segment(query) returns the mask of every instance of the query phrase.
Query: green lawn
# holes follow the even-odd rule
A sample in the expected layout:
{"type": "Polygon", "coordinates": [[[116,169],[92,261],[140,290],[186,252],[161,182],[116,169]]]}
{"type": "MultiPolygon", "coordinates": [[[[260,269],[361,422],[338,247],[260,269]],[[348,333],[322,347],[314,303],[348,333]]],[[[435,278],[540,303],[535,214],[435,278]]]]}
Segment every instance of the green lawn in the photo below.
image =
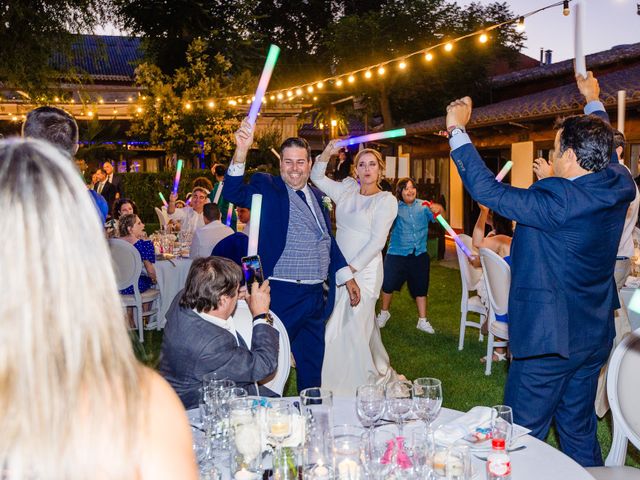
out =
{"type": "MultiPolygon", "coordinates": [[[[429,317],[436,332],[435,336],[416,330],[417,316],[415,305],[406,288],[394,296],[394,301],[390,310],[392,317],[382,331],[382,337],[391,359],[392,366],[409,379],[428,376],[442,379],[445,407],[465,411],[476,405],[493,405],[502,403],[504,386],[507,370],[506,362],[494,363],[491,376],[484,376],[484,366],[479,360],[486,352],[486,343],[478,343],[478,329],[468,328],[463,351],[457,350],[459,330],[461,286],[459,272],[434,263],[431,270],[429,317]]],[[[145,350],[138,352],[147,364],[156,366],[162,332],[145,332],[145,350]]],[[[609,413],[605,418],[599,421],[598,434],[604,457],[608,453],[611,442],[611,417],[609,413]]],[[[640,452],[630,445],[626,464],[640,467],[640,452]]],[[[295,371],[293,371],[285,389],[285,395],[292,396],[297,394],[295,388],[295,371]]],[[[558,446],[553,432],[548,440],[551,445],[558,446]]]]}

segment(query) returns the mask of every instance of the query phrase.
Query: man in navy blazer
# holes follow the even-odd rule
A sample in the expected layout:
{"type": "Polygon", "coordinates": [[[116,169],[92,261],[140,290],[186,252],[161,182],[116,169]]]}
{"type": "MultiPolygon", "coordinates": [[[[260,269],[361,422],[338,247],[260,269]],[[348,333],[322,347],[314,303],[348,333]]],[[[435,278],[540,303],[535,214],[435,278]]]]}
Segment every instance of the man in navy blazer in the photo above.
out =
{"type": "Polygon", "coordinates": [[[280,177],[256,172],[247,184],[242,183],[246,157],[253,142],[253,128],[246,118],[235,135],[237,145],[233,160],[226,173],[223,192],[226,199],[238,206],[250,208],[253,194],[263,194],[260,223],[258,253],[261,259],[264,275],[270,279],[272,309],[282,320],[287,329],[296,366],[298,390],[321,386],[321,372],[324,353],[324,340],[325,322],[333,309],[336,285],[348,288],[352,306],[358,304],[360,296],[359,289],[345,259],[333,237],[330,219],[320,191],[307,185],[312,164],[309,145],[304,139],[294,137],[285,140],[280,149],[280,177]],[[326,280],[330,284],[326,301],[323,285],[326,280]]]}
{"type": "Polygon", "coordinates": [[[584,115],[563,119],[556,135],[553,158],[555,176],[537,182],[527,189],[516,188],[496,181],[463,130],[471,115],[471,99],[467,97],[453,102],[447,107],[447,122],[453,158],[465,186],[475,200],[517,222],[511,249],[512,273],[509,300],[509,334],[512,359],[505,390],[505,403],[513,408],[515,422],[532,430],[532,435],[545,440],[553,420],[559,436],[561,449],[583,466],[602,465],[602,457],[596,435],[597,425],[594,404],[598,375],[609,354],[614,333],[613,312],[618,306],[614,276],[616,254],[629,202],[634,199],[635,189],[628,171],[616,162],[611,162],[613,133],[599,96],[597,81],[589,71],[588,77],[577,76],[578,88],[588,101],[584,115]]]}

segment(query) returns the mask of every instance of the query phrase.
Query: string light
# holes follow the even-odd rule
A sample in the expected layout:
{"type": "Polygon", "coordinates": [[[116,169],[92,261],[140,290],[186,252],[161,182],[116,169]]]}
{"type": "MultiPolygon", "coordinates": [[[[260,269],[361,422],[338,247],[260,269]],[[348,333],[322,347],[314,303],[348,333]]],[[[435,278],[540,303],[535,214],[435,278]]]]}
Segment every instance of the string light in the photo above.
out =
{"type": "Polygon", "coordinates": [[[192,107],[191,103],[189,102],[188,101],[185,105],[185,109],[190,110],[192,107]]]}
{"type": "Polygon", "coordinates": [[[562,12],[564,16],[568,16],[570,15],[569,0],[564,0],[563,3],[563,10],[562,12]]]}
{"type": "Polygon", "coordinates": [[[303,92],[301,88],[298,88],[296,91],[296,95],[299,96],[301,96],[303,92]]]}
{"type": "Polygon", "coordinates": [[[288,96],[286,97],[291,97],[293,94],[291,91],[287,91],[286,95],[288,96]]]}
{"type": "Polygon", "coordinates": [[[312,93],[314,90],[313,86],[308,86],[307,88],[307,92],[310,93],[312,93]]]}
{"type": "Polygon", "coordinates": [[[316,86],[318,89],[322,89],[324,87],[324,83],[321,81],[317,83],[316,86]]]}
{"type": "Polygon", "coordinates": [[[425,59],[427,62],[431,62],[433,59],[433,54],[431,52],[427,52],[425,55],[425,59]]]}
{"type": "Polygon", "coordinates": [[[450,42],[449,42],[444,45],[444,50],[448,52],[451,52],[453,49],[453,44],[450,42]]]}
{"type": "Polygon", "coordinates": [[[484,33],[480,35],[479,40],[480,43],[486,43],[488,41],[488,37],[486,33],[485,35],[484,33]]]}
{"type": "Polygon", "coordinates": [[[277,97],[278,100],[282,100],[284,96],[282,93],[278,93],[276,97],[277,97]]]}
{"type": "Polygon", "coordinates": [[[405,61],[401,61],[399,64],[399,68],[402,70],[404,70],[405,69],[407,65],[405,61]]]}
{"type": "MultiPolygon", "coordinates": [[[[143,111],[142,107],[137,107],[136,111],[138,112],[136,113],[142,113],[143,111]]],[[[91,111],[90,114],[92,113],[91,111]]]]}
{"type": "Polygon", "coordinates": [[[384,66],[380,66],[377,71],[380,76],[384,75],[386,70],[384,66]]]}
{"type": "Polygon", "coordinates": [[[333,119],[332,118],[331,122],[330,122],[332,127],[336,127],[337,125],[337,120],[333,119]]]}
{"type": "Polygon", "coordinates": [[[349,83],[353,83],[355,82],[355,78],[354,75],[349,75],[348,77],[348,81],[349,83]]]}
{"type": "Polygon", "coordinates": [[[276,97],[275,95],[271,95],[270,98],[270,100],[275,101],[276,97]]]}
{"type": "Polygon", "coordinates": [[[210,100],[208,103],[209,108],[214,108],[215,105],[213,100],[210,100]]]}
{"type": "Polygon", "coordinates": [[[371,78],[372,74],[370,70],[367,70],[364,75],[367,79],[371,78]]]}
{"type": "Polygon", "coordinates": [[[516,30],[519,32],[523,32],[525,29],[525,18],[524,16],[520,16],[518,20],[516,26],[516,30]]]}
{"type": "Polygon", "coordinates": [[[339,78],[336,82],[336,86],[339,87],[341,87],[343,85],[343,81],[340,79],[339,78]]]}

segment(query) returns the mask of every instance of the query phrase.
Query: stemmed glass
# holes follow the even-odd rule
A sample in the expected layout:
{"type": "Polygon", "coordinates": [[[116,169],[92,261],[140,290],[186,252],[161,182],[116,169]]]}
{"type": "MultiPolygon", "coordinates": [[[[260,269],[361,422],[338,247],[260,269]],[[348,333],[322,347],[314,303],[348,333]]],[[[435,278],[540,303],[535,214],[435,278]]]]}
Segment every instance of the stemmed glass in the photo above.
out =
{"type": "Polygon", "coordinates": [[[412,411],[413,401],[413,384],[409,381],[396,381],[386,384],[385,391],[386,407],[393,420],[398,423],[399,433],[400,438],[404,436],[404,420],[409,417],[412,411]]]}
{"type": "Polygon", "coordinates": [[[286,463],[282,457],[282,444],[292,433],[292,405],[283,400],[273,400],[271,403],[271,408],[267,409],[267,437],[275,446],[275,451],[273,459],[273,464],[274,474],[278,467],[286,467],[286,463]]]}
{"type": "Polygon", "coordinates": [[[385,397],[384,389],[382,385],[360,385],[356,391],[356,408],[358,417],[363,426],[368,429],[368,437],[370,440],[374,425],[382,416],[384,411],[385,397]]]}
{"type": "Polygon", "coordinates": [[[413,383],[414,411],[418,417],[425,422],[427,435],[433,435],[431,425],[438,415],[442,405],[443,397],[441,383],[440,379],[424,377],[416,379],[413,383]]]}

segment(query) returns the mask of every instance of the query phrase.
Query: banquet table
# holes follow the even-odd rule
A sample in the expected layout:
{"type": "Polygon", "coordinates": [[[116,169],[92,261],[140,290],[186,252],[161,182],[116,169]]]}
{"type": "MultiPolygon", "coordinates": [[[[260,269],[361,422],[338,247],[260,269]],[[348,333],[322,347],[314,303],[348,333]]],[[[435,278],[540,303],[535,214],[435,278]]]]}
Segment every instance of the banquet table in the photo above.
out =
{"type": "MultiPolygon", "coordinates": [[[[525,446],[525,449],[510,453],[513,480],[594,480],[594,477],[576,462],[552,446],[529,435],[525,435],[515,440],[513,447],[525,446]]],[[[356,411],[354,398],[335,397],[332,411],[334,425],[347,424],[360,425],[356,411]]],[[[454,420],[464,413],[451,409],[443,408],[433,425],[434,428],[454,420]]],[[[474,475],[472,480],[485,480],[485,462],[472,455],[472,460],[474,475]]],[[[192,424],[197,423],[198,414],[197,410],[190,410],[188,414],[192,424]]],[[[424,428],[424,424],[418,421],[408,423],[406,428],[424,428]]],[[[298,397],[290,397],[290,401],[299,401],[298,397]]],[[[230,478],[223,474],[223,478],[230,478]]]]}
{"type": "Polygon", "coordinates": [[[157,283],[157,287],[160,293],[158,312],[158,328],[163,328],[166,323],[166,313],[177,293],[184,288],[186,280],[192,261],[191,259],[183,258],[173,258],[170,260],[157,260],[155,264],[157,283]]]}

